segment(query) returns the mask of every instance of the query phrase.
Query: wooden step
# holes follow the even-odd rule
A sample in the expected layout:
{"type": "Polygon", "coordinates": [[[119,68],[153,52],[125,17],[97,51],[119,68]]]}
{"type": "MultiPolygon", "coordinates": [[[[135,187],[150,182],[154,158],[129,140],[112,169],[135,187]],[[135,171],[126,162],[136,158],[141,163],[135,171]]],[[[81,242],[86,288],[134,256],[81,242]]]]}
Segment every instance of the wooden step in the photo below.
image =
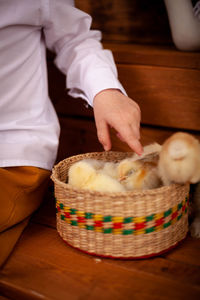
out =
{"type": "Polygon", "coordinates": [[[104,42],[103,45],[105,49],[110,49],[114,56],[116,64],[141,65],[157,66],[164,67],[173,68],[196,69],[200,70],[200,52],[186,52],[178,51],[175,47],[171,46],[152,45],[136,44],[138,43],[130,44],[125,44],[113,43],[104,42]]]}
{"type": "Polygon", "coordinates": [[[138,103],[142,112],[142,123],[145,124],[183,129],[200,130],[200,103],[199,99],[200,91],[200,70],[160,67],[154,66],[121,65],[120,63],[118,66],[120,80],[124,86],[128,93],[128,95],[138,103]]]}
{"type": "MultiPolygon", "coordinates": [[[[140,45],[130,45],[106,44],[106,46],[112,50],[116,59],[119,76],[119,78],[126,90],[128,95],[140,105],[142,113],[142,124],[174,128],[182,130],[191,130],[200,131],[200,103],[199,99],[200,91],[200,53],[187,53],[178,51],[171,48],[140,45]]],[[[65,87],[65,77],[55,67],[50,58],[49,63],[50,94],[58,114],[68,116],[81,117],[79,116],[89,117],[93,116],[92,108],[86,108],[83,100],[77,99],[73,99],[67,95],[65,87]]]]}
{"type": "Polygon", "coordinates": [[[85,254],[65,244],[59,236],[56,230],[55,215],[55,204],[51,189],[49,193],[40,209],[35,215],[19,242],[12,256],[8,261],[0,273],[0,294],[5,297],[12,299],[28,300],[51,299],[59,300],[64,299],[117,299],[121,300],[126,299],[159,299],[163,300],[174,299],[179,300],[194,299],[198,299],[200,295],[200,260],[199,256],[200,246],[200,241],[193,239],[188,236],[177,248],[167,253],[155,258],[143,260],[119,260],[98,258],[85,254]]]}
{"type": "Polygon", "coordinates": [[[97,29],[102,31],[104,41],[109,42],[107,41],[118,43],[134,43],[171,45],[172,41],[167,14],[164,3],[164,1],[157,0],[152,3],[148,0],[139,1],[135,0],[103,0],[99,1],[81,0],[75,0],[76,7],[88,13],[92,16],[92,29],[97,29]]]}

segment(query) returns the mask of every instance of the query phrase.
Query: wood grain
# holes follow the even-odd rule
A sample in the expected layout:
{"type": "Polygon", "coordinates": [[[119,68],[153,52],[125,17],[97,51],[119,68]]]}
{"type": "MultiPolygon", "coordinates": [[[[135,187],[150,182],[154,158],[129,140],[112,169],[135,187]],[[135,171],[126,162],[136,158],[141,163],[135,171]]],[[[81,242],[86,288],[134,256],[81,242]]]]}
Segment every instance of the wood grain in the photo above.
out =
{"type": "Polygon", "coordinates": [[[172,46],[148,45],[134,44],[104,43],[104,49],[110,49],[114,56],[116,64],[126,64],[130,65],[130,64],[158,66],[165,66],[163,67],[194,69],[200,69],[200,52],[185,52],[179,51],[172,46]]]}
{"type": "Polygon", "coordinates": [[[5,266],[0,276],[0,288],[4,290],[5,296],[12,298],[17,292],[21,297],[20,299],[43,299],[61,299],[65,298],[76,299],[132,299],[171,299],[198,299],[200,292],[198,281],[199,268],[193,266],[187,265],[188,272],[184,272],[185,266],[175,262],[169,262],[165,259],[159,258],[145,261],[118,261],[106,259],[102,259],[98,260],[91,256],[82,253],[66,245],[57,234],[55,229],[49,228],[35,224],[31,224],[25,232],[13,255],[5,266]],[[181,278],[178,276],[181,272],[181,278]]]}
{"type": "Polygon", "coordinates": [[[9,298],[5,297],[0,295],[0,300],[9,300],[9,298]]]}
{"type": "Polygon", "coordinates": [[[119,75],[120,81],[121,81],[130,97],[136,100],[140,106],[142,113],[142,123],[146,124],[194,130],[200,130],[200,120],[199,116],[200,112],[200,103],[199,99],[200,91],[200,70],[193,70],[174,68],[128,65],[118,65],[119,75]]]}
{"type": "MultiPolygon", "coordinates": [[[[133,99],[138,102],[142,111],[142,123],[144,124],[175,128],[179,129],[200,130],[200,103],[199,99],[200,91],[200,69],[196,69],[145,65],[127,64],[118,63],[119,78],[126,90],[129,96],[133,99]]],[[[50,61],[49,64],[50,94],[57,112],[63,116],[77,116],[93,117],[93,112],[92,108],[86,108],[84,100],[78,99],[73,99],[67,95],[64,76],[58,71],[57,72],[50,61]]],[[[193,67],[196,65],[197,58],[194,54],[193,59],[193,67]]],[[[153,54],[150,50],[149,59],[149,64],[153,58],[153,54]]],[[[148,51],[144,55],[140,55],[145,61],[145,55],[148,57],[148,51]]],[[[185,58],[181,58],[178,64],[185,58]]]]}
{"type": "Polygon", "coordinates": [[[99,1],[83,0],[75,0],[76,7],[90,14],[93,18],[92,28],[97,29],[102,31],[104,41],[109,41],[122,43],[168,44],[172,44],[171,35],[166,10],[163,1],[158,0],[154,0],[152,5],[151,1],[147,0],[140,1],[134,0],[103,0],[99,1]]]}

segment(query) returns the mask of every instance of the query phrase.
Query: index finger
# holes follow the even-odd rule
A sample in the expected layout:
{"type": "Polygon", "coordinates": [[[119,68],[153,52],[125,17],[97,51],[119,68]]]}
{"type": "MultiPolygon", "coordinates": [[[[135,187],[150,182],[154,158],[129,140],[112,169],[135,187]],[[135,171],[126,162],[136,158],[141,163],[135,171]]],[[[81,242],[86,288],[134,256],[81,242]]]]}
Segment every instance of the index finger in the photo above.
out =
{"type": "Polygon", "coordinates": [[[132,125],[127,125],[129,126],[119,128],[115,128],[119,133],[122,137],[125,142],[129,145],[129,147],[139,155],[141,155],[143,151],[142,145],[141,144],[139,140],[136,136],[132,127],[130,126],[132,125]]]}

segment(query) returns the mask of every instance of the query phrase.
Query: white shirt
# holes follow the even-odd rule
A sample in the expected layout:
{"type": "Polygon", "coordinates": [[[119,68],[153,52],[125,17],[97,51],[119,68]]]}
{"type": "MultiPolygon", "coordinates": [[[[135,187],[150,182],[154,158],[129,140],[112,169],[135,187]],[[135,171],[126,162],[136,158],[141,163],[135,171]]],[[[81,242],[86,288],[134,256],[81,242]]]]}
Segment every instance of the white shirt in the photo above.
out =
{"type": "Polygon", "coordinates": [[[46,59],[46,47],[56,52],[56,65],[63,73],[67,75],[66,86],[73,97],[82,97],[91,105],[95,95],[103,89],[112,88],[120,89],[125,93],[117,78],[117,73],[111,52],[107,50],[103,50],[100,42],[101,36],[100,32],[90,30],[91,20],[90,16],[73,7],[73,1],[69,0],[0,0],[0,167],[11,166],[35,166],[50,170],[56,159],[60,129],[58,119],[48,94],[46,59]]]}

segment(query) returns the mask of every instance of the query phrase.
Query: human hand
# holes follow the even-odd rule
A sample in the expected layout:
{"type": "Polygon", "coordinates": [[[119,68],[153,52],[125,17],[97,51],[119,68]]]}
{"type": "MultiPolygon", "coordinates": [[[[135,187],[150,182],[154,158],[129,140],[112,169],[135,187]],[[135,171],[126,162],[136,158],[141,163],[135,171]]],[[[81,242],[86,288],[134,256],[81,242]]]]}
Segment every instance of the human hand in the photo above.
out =
{"type": "Polygon", "coordinates": [[[103,146],[106,151],[111,150],[111,141],[109,131],[109,127],[113,128],[117,131],[117,135],[120,139],[128,144],[130,148],[136,152],[137,154],[141,155],[143,150],[139,140],[140,138],[140,127],[141,113],[138,104],[128,97],[123,94],[117,89],[106,89],[97,94],[94,99],[93,104],[94,114],[97,131],[97,135],[100,142],[103,146]]]}

